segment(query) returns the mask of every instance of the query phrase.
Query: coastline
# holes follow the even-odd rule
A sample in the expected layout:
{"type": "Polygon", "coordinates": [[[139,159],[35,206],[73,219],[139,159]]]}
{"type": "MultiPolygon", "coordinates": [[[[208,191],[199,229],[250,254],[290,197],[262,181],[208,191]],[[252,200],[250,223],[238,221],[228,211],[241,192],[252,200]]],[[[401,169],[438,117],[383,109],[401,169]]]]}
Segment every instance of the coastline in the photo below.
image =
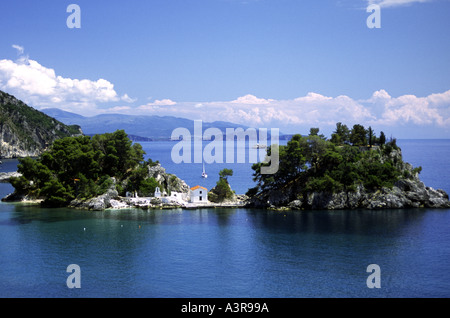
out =
{"type": "MultiPolygon", "coordinates": [[[[445,191],[423,186],[422,193],[401,190],[397,187],[390,189],[384,188],[371,193],[363,190],[357,192],[323,193],[311,193],[303,200],[294,200],[286,204],[277,203],[273,201],[262,202],[244,195],[238,195],[233,199],[218,203],[214,202],[188,202],[167,198],[163,201],[153,197],[141,198],[131,198],[118,196],[115,192],[110,190],[103,195],[86,200],[73,200],[67,207],[76,210],[100,211],[136,209],[148,210],[153,209],[158,210],[181,209],[187,210],[213,208],[245,208],[278,211],[300,211],[323,210],[351,210],[362,209],[366,210],[405,209],[446,209],[450,208],[449,196],[445,191]]],[[[31,198],[27,196],[18,197],[12,193],[2,198],[2,202],[30,205],[41,205],[43,199],[31,198]]],[[[275,199],[272,193],[271,200],[275,199]]]]}
{"type": "Polygon", "coordinates": [[[87,210],[94,210],[98,211],[109,210],[142,209],[155,209],[159,210],[174,209],[184,209],[188,210],[210,208],[244,208],[248,206],[248,201],[243,194],[240,199],[233,200],[216,203],[208,201],[206,202],[191,202],[171,200],[165,200],[164,202],[160,200],[155,200],[155,198],[136,198],[116,197],[109,199],[109,202],[104,202],[106,206],[105,208],[98,208],[99,205],[95,203],[99,200],[104,200],[104,197],[99,199],[99,197],[83,202],[73,202],[68,206],[71,208],[87,210]]]}

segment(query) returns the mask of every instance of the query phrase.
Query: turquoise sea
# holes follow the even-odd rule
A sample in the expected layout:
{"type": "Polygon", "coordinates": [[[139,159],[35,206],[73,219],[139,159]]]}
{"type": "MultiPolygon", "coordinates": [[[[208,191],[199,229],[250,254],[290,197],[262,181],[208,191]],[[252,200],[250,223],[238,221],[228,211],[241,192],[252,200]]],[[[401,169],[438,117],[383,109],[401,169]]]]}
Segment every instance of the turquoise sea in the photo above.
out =
{"type": "MultiPolygon", "coordinates": [[[[275,212],[249,209],[157,210],[123,210],[94,212],[65,209],[45,209],[17,204],[0,203],[0,297],[67,298],[71,297],[214,298],[392,297],[433,297],[446,298],[450,296],[450,210],[417,209],[372,211],[365,210],[345,211],[317,211],[275,212]],[[70,275],[66,270],[70,264],[79,264],[81,288],[69,289],[65,282],[70,275]],[[366,271],[369,264],[379,264],[381,288],[368,288],[366,282],[370,273],[366,271]]],[[[141,144],[153,160],[159,160],[168,172],[176,174],[191,186],[199,184],[211,188],[217,180],[218,172],[224,167],[232,168],[235,174],[228,180],[237,193],[244,193],[252,185],[250,164],[213,164],[205,166],[210,177],[205,180],[201,178],[202,164],[173,164],[170,155],[174,142],[150,142],[141,144]]],[[[441,188],[450,193],[450,140],[399,140],[405,161],[422,166],[421,178],[428,187],[441,188]]],[[[16,170],[17,160],[3,160],[0,172],[16,170]]],[[[13,190],[9,184],[0,184],[0,193],[2,197],[13,190]]]]}

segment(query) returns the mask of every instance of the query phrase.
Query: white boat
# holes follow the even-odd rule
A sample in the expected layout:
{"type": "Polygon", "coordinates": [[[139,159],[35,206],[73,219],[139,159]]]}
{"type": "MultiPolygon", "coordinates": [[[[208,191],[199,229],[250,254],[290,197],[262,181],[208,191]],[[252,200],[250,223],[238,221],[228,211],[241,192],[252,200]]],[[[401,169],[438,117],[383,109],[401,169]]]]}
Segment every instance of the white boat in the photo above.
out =
{"type": "Polygon", "coordinates": [[[202,178],[207,178],[207,172],[206,174],[204,163],[203,166],[202,178]]]}
{"type": "Polygon", "coordinates": [[[264,145],[257,144],[252,147],[255,149],[263,149],[268,148],[266,147],[268,146],[264,145]]]}

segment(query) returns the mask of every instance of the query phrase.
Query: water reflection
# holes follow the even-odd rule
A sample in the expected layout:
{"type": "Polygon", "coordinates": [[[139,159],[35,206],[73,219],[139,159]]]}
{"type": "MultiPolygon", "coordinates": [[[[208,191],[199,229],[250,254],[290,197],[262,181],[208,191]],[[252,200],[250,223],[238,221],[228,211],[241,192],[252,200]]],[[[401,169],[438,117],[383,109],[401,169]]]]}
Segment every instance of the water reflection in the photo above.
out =
{"type": "Polygon", "coordinates": [[[179,209],[157,210],[147,210],[133,209],[98,211],[89,211],[69,209],[46,209],[31,205],[14,204],[10,218],[0,221],[4,225],[23,225],[36,221],[48,223],[63,222],[74,220],[102,220],[133,221],[145,224],[175,225],[180,224],[205,224],[221,226],[249,222],[254,228],[264,228],[270,231],[293,233],[311,233],[374,235],[388,235],[401,231],[403,227],[422,220],[427,210],[421,209],[387,210],[350,210],[328,211],[285,211],[281,212],[252,209],[228,209],[224,208],[187,210],[179,209]]]}
{"type": "Polygon", "coordinates": [[[204,224],[225,226],[233,221],[233,216],[238,209],[195,209],[191,210],[175,209],[126,209],[116,210],[94,211],[80,210],[65,208],[56,208],[52,209],[46,208],[42,208],[37,205],[9,204],[12,210],[11,217],[7,220],[0,221],[0,223],[5,225],[9,224],[14,225],[27,224],[36,221],[48,223],[63,222],[74,220],[102,220],[133,221],[147,224],[174,225],[183,223],[188,224],[204,224]]]}
{"type": "Polygon", "coordinates": [[[354,234],[363,235],[376,235],[391,234],[402,230],[403,227],[415,222],[421,222],[427,210],[415,209],[408,209],[406,210],[350,210],[328,211],[290,211],[282,212],[253,210],[249,210],[248,213],[255,227],[263,227],[273,231],[293,232],[302,233],[354,234]]]}

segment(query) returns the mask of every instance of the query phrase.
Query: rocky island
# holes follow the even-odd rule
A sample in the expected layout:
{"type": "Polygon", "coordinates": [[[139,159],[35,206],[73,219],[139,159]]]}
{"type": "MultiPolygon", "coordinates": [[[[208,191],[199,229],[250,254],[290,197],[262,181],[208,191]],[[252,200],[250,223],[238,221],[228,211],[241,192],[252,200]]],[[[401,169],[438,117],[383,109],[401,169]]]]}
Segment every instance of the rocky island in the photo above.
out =
{"type": "Polygon", "coordinates": [[[310,210],[321,209],[376,209],[427,208],[450,208],[449,196],[445,191],[425,186],[419,177],[421,167],[415,168],[410,164],[403,161],[401,151],[394,138],[387,142],[383,132],[376,138],[371,128],[367,129],[357,124],[351,130],[339,122],[330,140],[318,134],[319,128],[312,129],[309,136],[296,135],[284,146],[279,146],[279,169],[275,175],[264,175],[260,173],[263,162],[253,165],[254,176],[257,186],[248,191],[249,201],[248,206],[258,208],[310,210]]]}
{"type": "Polygon", "coordinates": [[[222,198],[220,193],[214,196],[213,191],[211,201],[193,203],[190,199],[191,188],[182,180],[176,176],[167,172],[158,162],[154,162],[150,159],[144,160],[144,152],[140,144],[132,142],[123,130],[119,130],[113,133],[108,133],[91,137],[87,136],[68,137],[56,140],[41,156],[35,159],[28,157],[19,159],[18,171],[0,175],[3,182],[10,182],[16,190],[1,200],[8,202],[34,202],[46,207],[67,207],[79,209],[96,210],[127,208],[190,208],[223,206],[232,207],[243,206],[247,203],[246,196],[227,195],[231,190],[226,179],[221,179],[221,185],[225,184],[225,188],[215,187],[226,191],[226,195],[222,198]]]}

